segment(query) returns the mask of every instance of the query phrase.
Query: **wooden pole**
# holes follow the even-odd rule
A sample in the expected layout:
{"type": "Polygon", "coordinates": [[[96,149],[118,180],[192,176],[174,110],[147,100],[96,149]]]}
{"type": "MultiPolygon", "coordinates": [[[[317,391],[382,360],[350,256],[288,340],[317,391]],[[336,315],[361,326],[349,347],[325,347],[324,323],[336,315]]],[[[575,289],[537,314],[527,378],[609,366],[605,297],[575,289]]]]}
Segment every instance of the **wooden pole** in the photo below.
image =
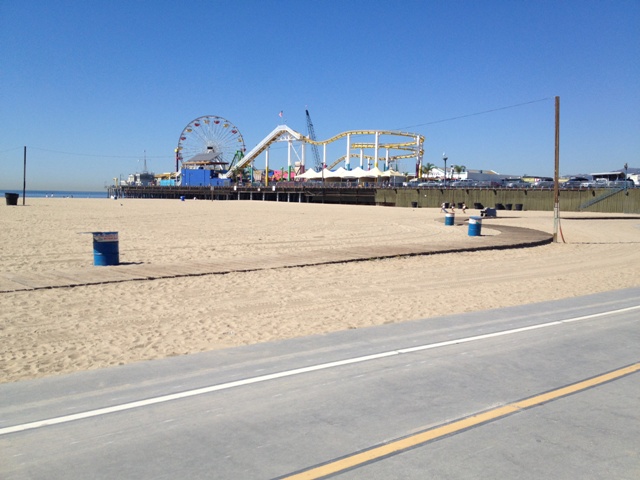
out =
{"type": "Polygon", "coordinates": [[[22,197],[23,199],[22,203],[24,207],[25,204],[26,186],[26,171],[27,151],[27,146],[24,146],[23,165],[23,193],[22,197]]]}
{"type": "Polygon", "coordinates": [[[553,242],[557,244],[558,238],[559,214],[559,144],[560,136],[559,138],[560,116],[560,100],[558,95],[555,98],[555,156],[554,179],[554,221],[553,242]]]}

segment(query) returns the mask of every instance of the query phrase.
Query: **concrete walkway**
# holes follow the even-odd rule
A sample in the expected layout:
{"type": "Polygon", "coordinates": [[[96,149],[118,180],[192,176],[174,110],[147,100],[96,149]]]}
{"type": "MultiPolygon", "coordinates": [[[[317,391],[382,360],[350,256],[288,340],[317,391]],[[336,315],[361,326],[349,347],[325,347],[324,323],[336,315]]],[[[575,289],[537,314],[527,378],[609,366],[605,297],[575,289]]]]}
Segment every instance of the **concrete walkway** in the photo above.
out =
{"type": "MultiPolygon", "coordinates": [[[[338,248],[313,252],[306,252],[302,255],[289,254],[270,257],[245,257],[213,263],[184,262],[176,264],[121,264],[117,266],[95,267],[70,271],[55,270],[34,273],[24,272],[0,273],[0,293],[56,288],[62,288],[133,281],[149,280],[255,271],[283,268],[301,267],[409,256],[427,255],[458,252],[532,247],[551,243],[553,238],[551,234],[536,230],[511,226],[493,225],[490,219],[484,219],[482,228],[488,228],[499,231],[500,235],[484,235],[468,237],[448,245],[431,245],[427,242],[413,245],[391,245],[367,247],[366,252],[361,248],[338,248]]],[[[467,219],[456,218],[454,227],[465,228],[467,219]]]]}

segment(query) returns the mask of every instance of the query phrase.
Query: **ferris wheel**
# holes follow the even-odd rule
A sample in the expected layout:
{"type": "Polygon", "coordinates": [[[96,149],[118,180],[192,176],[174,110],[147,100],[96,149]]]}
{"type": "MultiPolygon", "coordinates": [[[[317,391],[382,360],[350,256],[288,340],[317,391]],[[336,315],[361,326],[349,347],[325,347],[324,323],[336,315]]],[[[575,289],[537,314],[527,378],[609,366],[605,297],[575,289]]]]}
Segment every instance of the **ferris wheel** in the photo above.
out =
{"type": "Polygon", "coordinates": [[[176,171],[178,171],[182,162],[193,160],[202,160],[215,163],[222,169],[229,169],[238,158],[243,156],[246,150],[243,138],[238,128],[229,121],[221,117],[208,115],[199,117],[189,123],[181,132],[176,150],[176,171]]]}

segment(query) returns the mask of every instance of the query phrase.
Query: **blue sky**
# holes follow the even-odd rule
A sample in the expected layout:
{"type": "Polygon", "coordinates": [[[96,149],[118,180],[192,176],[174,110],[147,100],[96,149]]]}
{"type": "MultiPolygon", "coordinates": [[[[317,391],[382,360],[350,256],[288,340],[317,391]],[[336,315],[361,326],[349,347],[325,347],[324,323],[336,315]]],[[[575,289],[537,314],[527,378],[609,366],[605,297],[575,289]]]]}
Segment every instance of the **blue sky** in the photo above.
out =
{"type": "MultiPolygon", "coordinates": [[[[23,145],[28,147],[27,189],[102,190],[113,178],[141,170],[145,151],[149,169],[157,173],[174,170],[174,151],[182,129],[193,119],[206,114],[227,118],[239,128],[250,150],[278,124],[281,109],[289,126],[306,134],[305,108],[309,109],[319,140],[347,130],[398,129],[426,135],[424,161],[441,166],[444,151],[450,163],[507,174],[554,175],[554,95],[561,98],[561,174],[585,173],[640,166],[640,2],[636,0],[604,1],[402,1],[398,2],[338,1],[64,1],[0,0],[0,189],[22,188],[23,145]]],[[[286,165],[286,149],[271,155],[270,166],[286,165]]]]}

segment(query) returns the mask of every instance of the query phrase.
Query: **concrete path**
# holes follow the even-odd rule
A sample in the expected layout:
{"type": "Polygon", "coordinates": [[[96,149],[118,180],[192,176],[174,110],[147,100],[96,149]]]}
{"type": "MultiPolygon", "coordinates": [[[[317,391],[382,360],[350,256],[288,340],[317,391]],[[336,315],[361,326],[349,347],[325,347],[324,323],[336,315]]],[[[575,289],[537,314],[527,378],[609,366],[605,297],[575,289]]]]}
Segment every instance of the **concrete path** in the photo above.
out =
{"type": "Polygon", "coordinates": [[[330,478],[349,479],[502,478],[572,480],[578,478],[637,479],[640,468],[640,424],[637,420],[640,368],[637,345],[640,340],[638,321],[640,287],[556,301],[396,323],[224,349],[0,385],[0,479],[23,479],[209,479],[330,478]]]}
{"type": "MultiPolygon", "coordinates": [[[[541,231],[524,228],[491,224],[491,219],[483,219],[483,227],[499,231],[500,235],[490,235],[470,236],[447,245],[431,245],[427,242],[410,245],[398,245],[372,246],[363,251],[362,247],[340,248],[305,253],[297,256],[293,254],[259,257],[245,257],[213,263],[187,262],[172,264],[124,264],[106,267],[102,266],[68,271],[56,270],[45,272],[8,272],[0,273],[0,293],[112,283],[194,276],[222,274],[284,268],[310,266],[409,256],[497,249],[526,248],[547,244],[552,241],[552,235],[541,231]]],[[[466,228],[467,218],[457,218],[454,227],[466,228]]]]}

